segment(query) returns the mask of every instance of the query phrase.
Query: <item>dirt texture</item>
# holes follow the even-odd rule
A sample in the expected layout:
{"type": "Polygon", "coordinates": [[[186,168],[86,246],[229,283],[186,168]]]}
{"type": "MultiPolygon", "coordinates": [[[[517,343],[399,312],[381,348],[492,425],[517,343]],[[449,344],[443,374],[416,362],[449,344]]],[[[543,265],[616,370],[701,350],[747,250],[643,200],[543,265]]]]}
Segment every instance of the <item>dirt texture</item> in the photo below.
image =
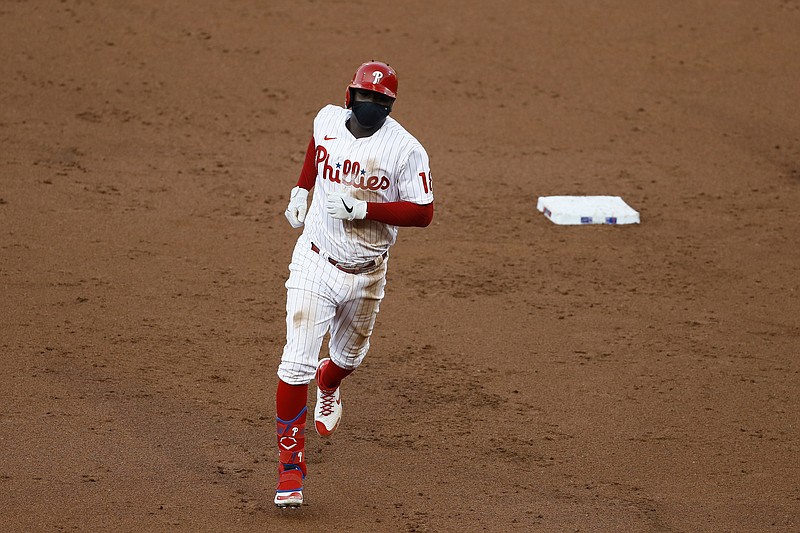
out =
{"type": "Polygon", "coordinates": [[[82,531],[432,531],[771,533],[800,531],[800,99],[800,4],[797,0],[644,2],[632,0],[344,2],[6,0],[0,3],[0,447],[0,530],[19,532],[82,531]],[[297,233],[282,216],[319,107],[343,101],[345,86],[361,61],[387,60],[400,74],[399,98],[392,114],[424,144],[432,161],[437,210],[431,227],[402,229],[392,252],[386,293],[367,360],[343,385],[344,422],[332,440],[309,435],[305,506],[291,513],[272,506],[276,478],[275,373],[284,341],[285,278],[297,233]],[[535,209],[539,195],[618,195],[641,213],[641,225],[558,227],[535,209]]]}

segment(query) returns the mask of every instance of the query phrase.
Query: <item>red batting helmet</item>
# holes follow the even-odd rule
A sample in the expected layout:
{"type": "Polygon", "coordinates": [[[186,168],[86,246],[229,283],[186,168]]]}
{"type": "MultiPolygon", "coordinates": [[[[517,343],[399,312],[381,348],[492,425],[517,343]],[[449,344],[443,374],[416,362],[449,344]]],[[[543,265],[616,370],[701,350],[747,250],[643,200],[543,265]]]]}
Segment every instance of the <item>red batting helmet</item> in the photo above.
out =
{"type": "Polygon", "coordinates": [[[351,89],[362,89],[377,92],[385,95],[396,100],[398,83],[397,75],[393,68],[386,63],[375,61],[371,61],[361,65],[357,70],[346,92],[345,103],[346,108],[349,108],[351,104],[351,89]]]}

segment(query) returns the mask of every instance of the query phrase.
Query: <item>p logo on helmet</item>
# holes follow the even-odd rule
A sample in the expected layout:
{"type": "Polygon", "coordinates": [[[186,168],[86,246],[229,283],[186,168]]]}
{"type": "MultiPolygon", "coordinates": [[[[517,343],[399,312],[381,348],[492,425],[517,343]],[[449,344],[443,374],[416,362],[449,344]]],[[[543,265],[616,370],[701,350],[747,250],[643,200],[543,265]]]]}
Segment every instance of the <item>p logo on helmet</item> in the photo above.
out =
{"type": "Polygon", "coordinates": [[[397,97],[398,80],[397,75],[393,68],[385,63],[377,61],[371,61],[361,65],[354,74],[353,78],[346,91],[345,102],[345,108],[351,108],[351,89],[362,89],[377,92],[385,95],[393,99],[397,97]]]}

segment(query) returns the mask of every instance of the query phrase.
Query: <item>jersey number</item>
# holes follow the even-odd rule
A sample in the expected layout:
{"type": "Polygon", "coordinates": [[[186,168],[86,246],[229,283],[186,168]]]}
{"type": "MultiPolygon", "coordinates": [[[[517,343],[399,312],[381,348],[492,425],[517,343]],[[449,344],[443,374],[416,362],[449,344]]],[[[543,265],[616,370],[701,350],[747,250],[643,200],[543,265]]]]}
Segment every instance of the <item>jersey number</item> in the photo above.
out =
{"type": "Polygon", "coordinates": [[[426,176],[426,172],[420,172],[419,175],[421,177],[424,190],[424,191],[427,195],[432,189],[432,179],[430,176],[426,176]]]}

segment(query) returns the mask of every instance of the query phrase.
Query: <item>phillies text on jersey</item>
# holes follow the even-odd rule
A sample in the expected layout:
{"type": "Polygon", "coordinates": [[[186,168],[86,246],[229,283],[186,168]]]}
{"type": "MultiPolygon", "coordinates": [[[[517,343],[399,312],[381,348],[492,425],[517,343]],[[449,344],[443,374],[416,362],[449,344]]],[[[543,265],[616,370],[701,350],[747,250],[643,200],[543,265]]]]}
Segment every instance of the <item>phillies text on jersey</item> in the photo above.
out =
{"type": "Polygon", "coordinates": [[[304,232],[309,239],[332,257],[345,262],[359,262],[372,259],[387,251],[397,238],[398,227],[373,220],[346,221],[332,218],[325,210],[326,196],[332,192],[340,192],[368,202],[386,202],[407,201],[422,205],[434,202],[428,154],[419,142],[390,116],[379,130],[367,137],[355,138],[345,124],[351,115],[351,111],[335,105],[328,105],[319,112],[314,121],[315,159],[317,175],[312,200],[306,220],[304,232]]]}

